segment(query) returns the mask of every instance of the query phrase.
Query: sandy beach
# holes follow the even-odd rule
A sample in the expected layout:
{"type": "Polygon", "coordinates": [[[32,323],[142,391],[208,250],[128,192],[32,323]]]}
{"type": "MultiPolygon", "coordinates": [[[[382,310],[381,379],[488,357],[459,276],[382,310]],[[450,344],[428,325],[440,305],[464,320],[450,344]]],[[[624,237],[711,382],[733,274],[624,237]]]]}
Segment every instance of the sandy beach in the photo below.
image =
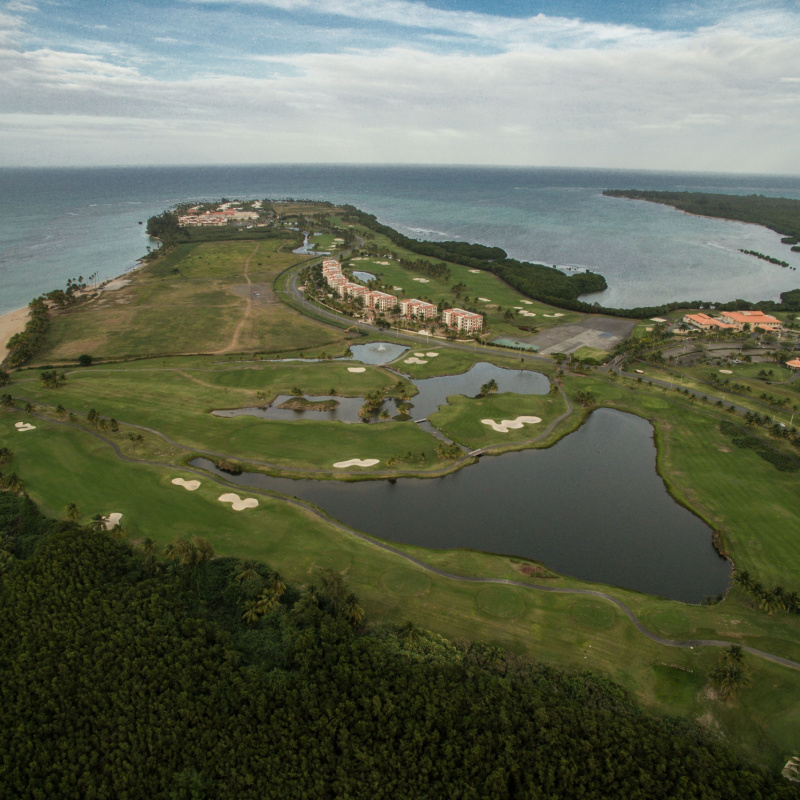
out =
{"type": "Polygon", "coordinates": [[[0,363],[5,360],[8,354],[6,344],[11,337],[16,333],[21,332],[25,327],[29,314],[29,309],[25,307],[0,316],[0,363]]]}

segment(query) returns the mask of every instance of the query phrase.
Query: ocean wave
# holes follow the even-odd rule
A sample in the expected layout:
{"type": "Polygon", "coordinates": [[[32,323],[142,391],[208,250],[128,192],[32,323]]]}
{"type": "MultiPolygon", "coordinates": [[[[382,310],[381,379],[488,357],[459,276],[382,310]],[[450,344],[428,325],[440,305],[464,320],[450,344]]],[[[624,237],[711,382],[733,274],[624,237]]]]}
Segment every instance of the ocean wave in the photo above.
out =
{"type": "Polygon", "coordinates": [[[416,234],[421,234],[428,235],[432,234],[437,235],[444,237],[450,236],[451,234],[433,229],[419,228],[408,226],[400,226],[416,234]]]}

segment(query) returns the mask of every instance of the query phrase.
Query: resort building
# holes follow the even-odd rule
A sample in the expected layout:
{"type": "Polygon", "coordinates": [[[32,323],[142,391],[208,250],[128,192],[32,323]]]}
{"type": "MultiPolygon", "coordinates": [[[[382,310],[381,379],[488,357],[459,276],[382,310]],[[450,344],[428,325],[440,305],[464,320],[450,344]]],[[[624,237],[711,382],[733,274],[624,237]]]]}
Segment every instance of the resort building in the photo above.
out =
{"type": "Polygon", "coordinates": [[[329,286],[336,289],[350,282],[347,279],[343,274],[339,273],[334,273],[326,276],[326,281],[329,286]]]}
{"type": "Polygon", "coordinates": [[[438,310],[437,305],[416,299],[405,299],[399,302],[399,308],[402,315],[409,318],[414,317],[429,319],[435,318],[438,314],[438,310]]]}
{"type": "Polygon", "coordinates": [[[364,296],[364,303],[366,307],[374,309],[381,312],[388,310],[397,306],[397,298],[393,295],[379,291],[368,291],[364,296]]]}
{"type": "MultiPolygon", "coordinates": [[[[179,224],[185,226],[223,226],[233,222],[240,222],[258,219],[259,213],[252,211],[247,211],[237,208],[231,208],[224,206],[216,211],[209,211],[197,214],[192,213],[179,217],[179,224]]],[[[196,211],[198,207],[195,207],[192,211],[196,211]]]]}
{"type": "Polygon", "coordinates": [[[793,359],[786,362],[786,366],[792,369],[800,369],[800,359],[793,359]]]}
{"type": "Polygon", "coordinates": [[[724,330],[737,330],[735,325],[725,322],[718,318],[713,318],[705,314],[699,313],[697,314],[688,314],[683,317],[683,322],[690,327],[694,329],[708,332],[724,330]]]}
{"type": "Polygon", "coordinates": [[[442,317],[444,322],[448,327],[453,328],[459,331],[468,333],[481,330],[483,326],[483,319],[482,315],[474,313],[458,308],[451,308],[443,310],[442,317]]]}
{"type": "Polygon", "coordinates": [[[362,285],[349,282],[341,284],[338,288],[341,297],[347,296],[351,298],[358,297],[365,297],[369,292],[368,288],[362,285]]]}
{"type": "Polygon", "coordinates": [[[745,324],[749,325],[751,330],[758,328],[769,331],[777,331],[782,326],[780,320],[761,311],[731,311],[722,313],[720,318],[722,321],[732,325],[738,330],[742,330],[745,324]]]}

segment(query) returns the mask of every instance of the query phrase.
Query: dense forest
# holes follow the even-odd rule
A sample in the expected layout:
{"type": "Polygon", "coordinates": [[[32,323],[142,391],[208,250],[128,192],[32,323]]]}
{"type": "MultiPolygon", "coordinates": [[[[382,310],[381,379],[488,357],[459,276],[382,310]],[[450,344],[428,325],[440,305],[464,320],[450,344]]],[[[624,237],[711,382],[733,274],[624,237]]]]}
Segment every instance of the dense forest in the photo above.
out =
{"type": "Polygon", "coordinates": [[[793,785],[752,768],[685,720],[650,718],[616,685],[588,673],[567,673],[509,657],[496,647],[457,646],[412,624],[396,627],[366,625],[357,601],[337,573],[321,571],[307,587],[288,586],[265,564],[216,557],[204,540],[175,541],[158,560],[148,539],[136,547],[111,534],[44,518],[29,499],[3,492],[0,503],[0,798],[101,798],[189,800],[208,798],[625,798],[797,798],[793,785]]]}
{"type": "Polygon", "coordinates": [[[606,190],[602,193],[607,196],[642,200],[669,205],[683,211],[693,214],[762,225],[790,239],[800,238],[800,200],[784,198],[767,197],[762,195],[736,195],[695,192],[675,192],[626,189],[628,190],[606,190]]]}

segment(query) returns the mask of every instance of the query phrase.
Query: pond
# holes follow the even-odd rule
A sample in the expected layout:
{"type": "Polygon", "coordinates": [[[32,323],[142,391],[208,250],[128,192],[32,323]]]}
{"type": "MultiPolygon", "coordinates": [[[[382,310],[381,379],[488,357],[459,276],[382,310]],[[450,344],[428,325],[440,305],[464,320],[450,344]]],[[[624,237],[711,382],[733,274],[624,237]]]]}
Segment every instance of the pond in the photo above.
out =
{"type": "MultiPolygon", "coordinates": [[[[546,376],[536,372],[506,369],[484,362],[479,362],[465,373],[411,381],[419,391],[410,401],[412,405],[410,413],[415,420],[425,419],[445,403],[448,396],[460,394],[474,397],[485,383],[494,379],[498,386],[498,392],[512,392],[525,395],[536,394],[547,394],[551,385],[546,376]]],[[[305,400],[314,401],[336,400],[340,404],[335,410],[321,411],[280,409],[276,407],[291,399],[288,395],[280,395],[268,406],[215,410],[210,413],[219,417],[254,416],[271,420],[289,420],[306,419],[322,421],[361,422],[358,412],[364,402],[363,397],[353,398],[325,396],[305,396],[305,400]]],[[[399,413],[394,400],[386,399],[383,406],[392,416],[399,413]]],[[[396,345],[383,345],[388,348],[396,345]]]]}
{"type": "MultiPolygon", "coordinates": [[[[282,479],[251,473],[224,477],[232,483],[271,490],[311,501],[351,527],[383,539],[434,548],[466,548],[531,558],[562,574],[692,603],[725,591],[729,579],[730,565],[713,550],[710,527],[670,497],[655,469],[656,452],[650,424],[637,416],[601,408],[578,430],[549,449],[524,451],[482,458],[479,463],[442,478],[351,482],[282,479]]],[[[217,472],[209,460],[196,458],[191,464],[217,472]]]]}
{"type": "MultiPolygon", "coordinates": [[[[253,416],[271,420],[297,420],[302,419],[316,421],[335,421],[349,423],[361,423],[365,422],[358,414],[364,403],[364,398],[349,398],[329,395],[317,396],[305,395],[304,400],[318,402],[334,400],[338,403],[337,408],[325,410],[305,410],[283,409],[277,407],[295,398],[288,395],[279,395],[270,406],[215,410],[211,414],[222,417],[253,416]]],[[[386,409],[391,416],[397,415],[399,411],[394,400],[386,399],[380,410],[386,409]]],[[[366,421],[377,421],[377,415],[366,421]]]]}
{"type": "Polygon", "coordinates": [[[408,346],[386,342],[372,342],[364,345],[352,345],[350,348],[353,360],[372,365],[381,365],[389,363],[400,357],[403,353],[409,349],[408,346]]]}
{"type": "Polygon", "coordinates": [[[353,275],[364,283],[368,283],[371,281],[376,279],[375,275],[371,273],[362,271],[357,271],[353,270],[353,275]]]}

